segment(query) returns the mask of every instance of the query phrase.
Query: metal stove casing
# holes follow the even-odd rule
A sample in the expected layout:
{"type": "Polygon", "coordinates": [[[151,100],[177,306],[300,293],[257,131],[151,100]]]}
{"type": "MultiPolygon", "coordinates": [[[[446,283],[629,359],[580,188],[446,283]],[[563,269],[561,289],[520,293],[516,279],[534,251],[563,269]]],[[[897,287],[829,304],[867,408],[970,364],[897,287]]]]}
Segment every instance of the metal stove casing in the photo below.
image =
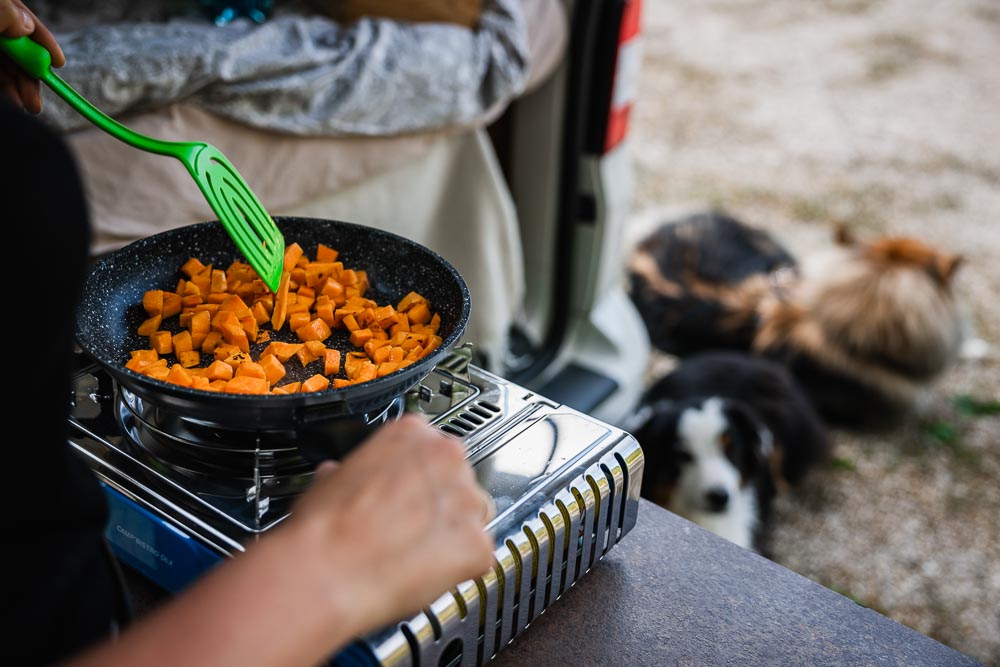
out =
{"type": "MultiPolygon", "coordinates": [[[[334,665],[480,665],[489,661],[594,565],[636,524],[644,457],[636,441],[623,430],[556,403],[472,365],[468,348],[459,348],[405,397],[405,410],[424,413],[439,428],[463,439],[480,484],[492,494],[498,513],[488,528],[496,538],[494,567],[483,577],[463,583],[414,616],[361,639],[331,659],[334,665]]],[[[215,479],[182,478],[137,449],[122,432],[128,430],[112,379],[97,366],[84,366],[77,375],[70,443],[85,457],[105,486],[112,510],[107,535],[118,558],[163,588],[175,593],[219,562],[241,550],[289,515],[296,488],[308,483],[309,475],[270,479],[259,472],[247,477],[242,488],[227,488],[215,479]]]]}

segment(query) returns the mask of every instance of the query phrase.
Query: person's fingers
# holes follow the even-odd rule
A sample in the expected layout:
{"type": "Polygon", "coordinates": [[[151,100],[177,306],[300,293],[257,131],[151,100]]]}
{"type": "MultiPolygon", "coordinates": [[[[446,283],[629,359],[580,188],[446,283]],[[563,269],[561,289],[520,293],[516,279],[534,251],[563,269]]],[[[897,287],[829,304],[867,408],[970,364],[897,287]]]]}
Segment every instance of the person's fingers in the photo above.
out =
{"type": "Polygon", "coordinates": [[[16,66],[11,63],[0,58],[0,94],[7,99],[18,108],[24,108],[24,103],[17,85],[18,75],[11,70],[16,66]]]}
{"type": "Polygon", "coordinates": [[[17,37],[29,34],[35,29],[36,23],[32,13],[26,10],[23,5],[16,1],[10,2],[0,2],[0,33],[10,37],[17,37]]]}
{"type": "Polygon", "coordinates": [[[480,523],[476,528],[474,532],[470,534],[462,541],[463,547],[460,552],[456,552],[463,562],[458,566],[460,581],[482,576],[488,572],[494,562],[494,555],[495,543],[493,537],[487,532],[483,530],[480,523]]]}
{"type": "Polygon", "coordinates": [[[460,479],[465,479],[471,473],[471,469],[466,460],[466,450],[463,442],[430,426],[427,431],[421,440],[422,454],[434,469],[434,473],[442,476],[447,479],[455,479],[452,475],[461,474],[460,479]]]}
{"type": "Polygon", "coordinates": [[[329,478],[340,466],[338,462],[331,460],[324,460],[316,467],[314,475],[315,475],[314,479],[317,481],[329,478]]]}
{"type": "Polygon", "coordinates": [[[484,490],[481,490],[483,506],[483,523],[487,524],[493,520],[496,516],[497,510],[496,504],[491,494],[484,490]]]}
{"type": "Polygon", "coordinates": [[[14,79],[16,87],[25,110],[33,114],[37,114],[41,112],[42,106],[42,101],[39,81],[20,72],[14,79]]]}
{"type": "Polygon", "coordinates": [[[51,62],[52,66],[57,68],[65,65],[65,56],[58,42],[55,37],[51,32],[37,17],[32,11],[25,6],[21,0],[13,0],[14,3],[20,6],[21,10],[25,13],[26,19],[33,24],[32,30],[28,30],[33,40],[46,48],[51,55],[51,62]]]}

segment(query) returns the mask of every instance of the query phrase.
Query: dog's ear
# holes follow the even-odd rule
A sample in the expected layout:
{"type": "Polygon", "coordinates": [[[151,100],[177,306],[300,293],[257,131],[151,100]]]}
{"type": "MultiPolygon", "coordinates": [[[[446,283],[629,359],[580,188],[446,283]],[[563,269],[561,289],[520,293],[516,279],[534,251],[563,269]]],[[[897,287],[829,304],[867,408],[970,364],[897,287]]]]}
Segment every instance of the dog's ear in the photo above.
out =
{"type": "Polygon", "coordinates": [[[937,253],[934,258],[933,268],[933,273],[942,286],[946,287],[950,285],[956,272],[965,262],[964,256],[960,255],[944,253],[937,253]]]}
{"type": "Polygon", "coordinates": [[[725,412],[731,426],[737,433],[742,442],[746,443],[749,456],[748,464],[749,472],[757,473],[766,472],[773,450],[773,436],[768,428],[750,406],[740,401],[732,400],[727,400],[725,407],[725,412]]]}
{"type": "Polygon", "coordinates": [[[680,463],[676,454],[678,407],[673,401],[662,399],[643,404],[627,425],[626,431],[635,437],[643,451],[644,465],[641,487],[641,496],[663,506],[668,506],[675,485],[680,473],[680,463]]]}

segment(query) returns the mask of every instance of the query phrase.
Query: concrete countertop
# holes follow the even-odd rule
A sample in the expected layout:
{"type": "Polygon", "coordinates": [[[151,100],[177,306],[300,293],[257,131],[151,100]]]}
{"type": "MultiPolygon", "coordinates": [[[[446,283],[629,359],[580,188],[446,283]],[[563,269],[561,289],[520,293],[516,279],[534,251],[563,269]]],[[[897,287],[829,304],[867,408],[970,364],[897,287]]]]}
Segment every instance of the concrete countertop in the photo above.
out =
{"type": "Polygon", "coordinates": [[[741,548],[643,499],[636,525],[607,555],[494,658],[490,667],[566,665],[576,666],[753,665],[977,665],[981,663],[756,554],[741,548]]]}
{"type": "MultiPolygon", "coordinates": [[[[642,499],[636,526],[596,565],[494,658],[489,667],[558,666],[588,667],[690,665],[830,665],[894,665],[913,667],[924,665],[982,665],[975,660],[754,553],[745,550],[642,499]]],[[[162,601],[166,595],[129,570],[126,574],[140,614],[162,601]]]]}

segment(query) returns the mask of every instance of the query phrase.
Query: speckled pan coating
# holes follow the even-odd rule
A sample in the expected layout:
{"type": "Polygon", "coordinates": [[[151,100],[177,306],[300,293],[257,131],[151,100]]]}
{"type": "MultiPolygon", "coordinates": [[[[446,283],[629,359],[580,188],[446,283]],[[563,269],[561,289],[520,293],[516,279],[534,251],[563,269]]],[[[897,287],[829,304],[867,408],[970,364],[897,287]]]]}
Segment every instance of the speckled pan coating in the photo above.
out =
{"type": "MultiPolygon", "coordinates": [[[[293,395],[236,395],[197,390],[157,381],[124,368],[131,350],[149,347],[148,339],[137,334],[137,327],[147,316],[141,305],[144,292],[151,289],[173,289],[181,275],[178,268],[192,256],[222,269],[242,257],[220,223],[214,221],[195,224],[144,238],[108,255],[95,264],[85,283],[76,322],[76,339],[83,350],[105,367],[119,383],[143,398],[184,415],[235,429],[285,429],[340,417],[362,415],[382,407],[418,383],[454,346],[464,333],[471,309],[470,293],[464,279],[444,258],[423,246],[401,236],[354,223],[322,219],[280,217],[274,218],[287,243],[298,242],[312,259],[320,242],[337,249],[346,268],[367,270],[372,289],[369,296],[378,302],[395,304],[412,289],[424,295],[441,318],[442,345],[423,359],[390,375],[350,387],[293,395]]],[[[320,368],[314,364],[306,372],[294,358],[286,366],[290,373],[282,382],[306,378],[320,368]]],[[[344,331],[337,331],[327,343],[344,351],[353,350],[344,331]]],[[[290,341],[298,340],[286,328],[275,338],[290,341]]],[[[257,344],[252,351],[256,357],[265,344],[257,344]]]]}

